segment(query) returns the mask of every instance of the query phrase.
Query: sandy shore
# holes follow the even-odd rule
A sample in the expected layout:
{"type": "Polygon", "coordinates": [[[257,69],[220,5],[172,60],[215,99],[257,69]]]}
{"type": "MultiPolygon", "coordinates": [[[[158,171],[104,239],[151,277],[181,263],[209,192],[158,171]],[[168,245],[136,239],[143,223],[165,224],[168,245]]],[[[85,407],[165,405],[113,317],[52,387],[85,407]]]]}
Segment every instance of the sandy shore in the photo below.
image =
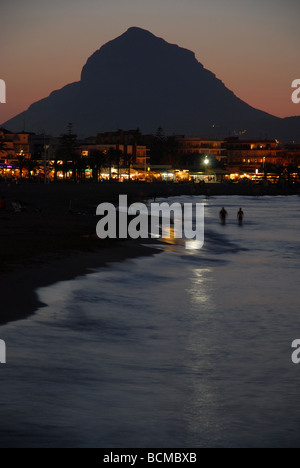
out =
{"type": "Polygon", "coordinates": [[[127,259],[155,254],[156,250],[149,246],[143,245],[148,242],[131,241],[101,240],[95,235],[97,220],[95,213],[97,204],[103,201],[114,201],[114,196],[108,196],[104,193],[99,194],[93,188],[72,186],[49,187],[25,185],[8,187],[1,185],[0,190],[0,196],[5,196],[8,210],[0,212],[0,287],[1,293],[0,324],[25,318],[36,311],[41,305],[38,300],[35,292],[37,288],[53,284],[60,281],[69,280],[85,274],[92,269],[104,266],[112,262],[119,262],[127,259]],[[11,208],[12,200],[22,200],[26,207],[25,211],[21,213],[14,213],[11,208]],[[70,200],[72,200],[70,213],[70,200]]]}
{"type": "Polygon", "coordinates": [[[36,292],[38,288],[47,286],[62,281],[70,280],[86,274],[94,269],[106,266],[111,263],[118,262],[133,258],[152,255],[159,252],[153,248],[145,246],[137,242],[127,241],[126,242],[98,248],[95,252],[66,252],[62,258],[55,254],[45,256],[35,259],[35,265],[33,262],[21,264],[12,270],[0,275],[1,289],[1,300],[0,325],[13,321],[26,318],[35,312],[36,310],[44,305],[39,302],[36,292]]]}
{"type": "MultiPolygon", "coordinates": [[[[1,295],[0,324],[24,318],[35,312],[40,305],[35,292],[37,288],[49,285],[59,281],[68,280],[87,273],[89,269],[104,266],[108,263],[122,261],[126,259],[141,256],[152,255],[155,250],[137,241],[100,241],[95,234],[97,219],[95,215],[97,205],[103,201],[117,203],[119,194],[128,193],[130,202],[150,198],[155,194],[160,197],[203,194],[203,188],[192,184],[97,184],[56,184],[46,185],[27,184],[11,185],[0,183],[0,197],[5,196],[7,207],[6,211],[0,211],[0,285],[1,295]],[[21,200],[25,207],[25,212],[15,214],[12,209],[13,200],[21,200]]],[[[213,184],[207,186],[211,195],[279,195],[277,187],[264,188],[230,185],[213,184]]]]}

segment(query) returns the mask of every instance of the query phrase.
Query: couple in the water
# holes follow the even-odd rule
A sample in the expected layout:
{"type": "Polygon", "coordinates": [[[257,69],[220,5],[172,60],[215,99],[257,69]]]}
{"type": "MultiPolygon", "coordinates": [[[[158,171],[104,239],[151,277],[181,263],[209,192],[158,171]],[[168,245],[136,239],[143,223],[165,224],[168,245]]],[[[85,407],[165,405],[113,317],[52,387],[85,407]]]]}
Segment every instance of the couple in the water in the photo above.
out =
{"type": "MultiPolygon", "coordinates": [[[[228,214],[228,213],[224,207],[223,207],[221,211],[220,212],[220,216],[221,224],[224,225],[225,225],[227,220],[228,214]]],[[[243,225],[244,217],[244,213],[241,207],[240,210],[238,212],[237,217],[239,225],[241,226],[243,225]]]]}

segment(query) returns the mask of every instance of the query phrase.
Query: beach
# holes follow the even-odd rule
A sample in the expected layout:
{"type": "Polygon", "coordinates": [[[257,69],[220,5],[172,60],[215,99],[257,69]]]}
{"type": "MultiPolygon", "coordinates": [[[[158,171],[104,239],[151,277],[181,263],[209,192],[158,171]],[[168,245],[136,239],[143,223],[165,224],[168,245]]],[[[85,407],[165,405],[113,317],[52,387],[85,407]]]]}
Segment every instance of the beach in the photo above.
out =
{"type": "Polygon", "coordinates": [[[0,324],[25,318],[36,311],[41,305],[37,298],[35,291],[39,288],[83,275],[91,269],[122,261],[129,258],[151,255],[156,252],[150,239],[148,247],[146,240],[138,241],[99,240],[96,235],[96,207],[103,202],[118,204],[119,194],[128,194],[129,202],[140,201],[157,196],[163,198],[185,195],[201,195],[208,191],[209,195],[233,195],[237,193],[244,195],[262,195],[282,194],[282,188],[275,187],[245,186],[234,184],[210,184],[205,187],[192,184],[136,184],[132,183],[126,184],[109,183],[105,184],[32,184],[28,183],[10,184],[1,182],[0,187],[0,195],[6,198],[6,211],[0,211],[0,239],[1,243],[0,266],[1,301],[0,324]],[[22,203],[24,210],[20,213],[13,213],[12,204],[15,200],[22,203]]]}
{"type": "Polygon", "coordinates": [[[299,369],[292,361],[292,342],[299,337],[300,324],[298,299],[299,255],[299,197],[265,197],[215,196],[209,197],[172,197],[169,202],[205,202],[205,243],[203,249],[189,251],[182,245],[160,244],[161,254],[129,259],[100,268],[96,265],[101,256],[94,259],[96,267],[92,270],[93,252],[87,253],[87,275],[78,276],[76,257],[63,254],[62,267],[73,279],[57,283],[61,271],[58,263],[43,264],[30,279],[30,267],[26,266],[19,278],[32,289],[32,283],[45,274],[45,283],[51,279],[56,284],[36,289],[37,298],[44,306],[27,318],[1,327],[1,338],[7,344],[7,364],[1,368],[3,384],[0,389],[0,447],[160,448],[249,447],[300,447],[299,430],[300,412],[298,402],[300,379],[299,369]],[[227,225],[221,225],[218,214],[224,205],[228,213],[227,225]],[[245,214],[244,226],[238,225],[237,212],[241,206],[245,214]]]}
{"type": "Polygon", "coordinates": [[[83,275],[92,269],[130,258],[152,255],[155,249],[145,246],[146,241],[141,242],[129,240],[123,241],[98,239],[96,235],[96,206],[103,201],[118,202],[113,190],[108,199],[105,192],[98,193],[97,187],[71,185],[49,186],[24,184],[8,186],[1,184],[0,194],[6,197],[7,210],[0,212],[0,237],[1,241],[0,268],[1,301],[0,324],[25,318],[31,314],[42,305],[38,300],[35,292],[38,288],[83,275]],[[22,213],[14,213],[11,207],[14,200],[20,200],[25,207],[22,213]]]}

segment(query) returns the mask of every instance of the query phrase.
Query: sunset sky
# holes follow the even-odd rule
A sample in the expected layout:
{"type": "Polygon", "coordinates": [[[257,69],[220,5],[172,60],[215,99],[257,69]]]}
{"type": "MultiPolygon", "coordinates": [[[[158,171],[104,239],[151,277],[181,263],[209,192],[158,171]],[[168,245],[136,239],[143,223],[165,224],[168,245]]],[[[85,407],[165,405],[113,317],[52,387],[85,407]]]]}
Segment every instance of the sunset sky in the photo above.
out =
{"type": "Polygon", "coordinates": [[[300,0],[88,0],[1,0],[0,12],[1,18],[0,41],[0,78],[7,82],[7,104],[0,104],[0,123],[27,109],[30,104],[49,95],[54,90],[80,79],[81,69],[90,55],[105,43],[120,35],[132,26],[141,27],[166,40],[194,51],[198,60],[208,69],[212,71],[239,97],[251,105],[280,117],[300,115],[300,106],[291,102],[291,82],[300,76],[300,30],[299,26],[300,10],[300,0]]]}

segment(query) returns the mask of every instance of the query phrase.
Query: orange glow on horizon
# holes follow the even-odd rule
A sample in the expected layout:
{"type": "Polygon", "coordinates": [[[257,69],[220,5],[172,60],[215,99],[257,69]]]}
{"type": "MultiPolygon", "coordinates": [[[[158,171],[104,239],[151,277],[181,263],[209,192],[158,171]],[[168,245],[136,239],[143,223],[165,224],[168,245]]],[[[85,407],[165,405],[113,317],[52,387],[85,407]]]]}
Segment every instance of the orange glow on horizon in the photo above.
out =
{"type": "Polygon", "coordinates": [[[89,56],[104,44],[120,35],[132,26],[139,26],[172,43],[195,52],[197,59],[241,99],[254,107],[280,117],[300,115],[300,105],[293,104],[291,98],[291,82],[299,77],[299,33],[298,20],[300,12],[300,2],[293,2],[293,8],[289,8],[289,1],[282,2],[251,0],[242,4],[236,0],[204,0],[200,3],[192,1],[172,3],[172,15],[170,15],[170,0],[163,2],[156,0],[146,5],[137,0],[116,1],[117,9],[113,2],[73,2],[70,15],[70,0],[55,1],[47,3],[30,0],[23,2],[3,0],[2,11],[3,23],[0,33],[0,42],[6,45],[0,49],[1,77],[7,83],[7,104],[0,104],[0,123],[27,109],[31,104],[47,96],[53,91],[80,79],[81,70],[89,56]],[[183,27],[178,28],[179,18],[183,27]]]}

